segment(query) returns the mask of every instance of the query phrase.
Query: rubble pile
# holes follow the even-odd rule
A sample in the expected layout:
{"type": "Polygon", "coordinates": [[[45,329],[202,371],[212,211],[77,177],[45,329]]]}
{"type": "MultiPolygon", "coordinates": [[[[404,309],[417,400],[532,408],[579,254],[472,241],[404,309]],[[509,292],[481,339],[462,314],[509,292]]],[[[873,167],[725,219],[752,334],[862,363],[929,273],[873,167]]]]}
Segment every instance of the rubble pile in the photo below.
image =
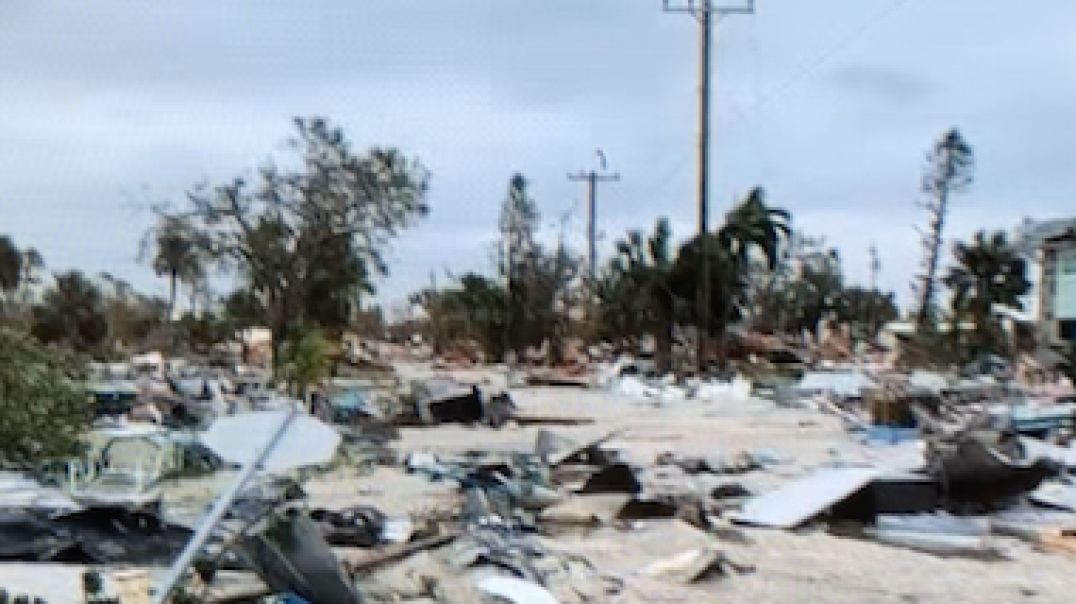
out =
{"type": "MultiPolygon", "coordinates": [[[[67,564],[97,581],[84,601],[158,601],[191,597],[214,602],[491,602],[554,603],[736,600],[767,586],[782,563],[767,555],[774,528],[792,540],[825,534],[828,548],[856,542],[933,558],[1016,564],[1022,555],[1014,543],[1062,557],[1076,551],[1076,489],[1067,476],[1076,463],[1076,408],[1067,402],[1024,397],[1013,383],[977,385],[938,373],[871,373],[856,369],[805,373],[801,380],[766,390],[768,400],[742,375],[725,380],[657,376],[636,365],[622,364],[586,375],[532,374],[519,389],[497,389],[496,374],[431,372],[338,380],[303,402],[251,376],[144,377],[135,387],[99,380],[89,389],[98,418],[83,456],[0,477],[0,569],[5,564],[67,564]]],[[[17,581],[9,589],[34,595],[17,581]]]]}

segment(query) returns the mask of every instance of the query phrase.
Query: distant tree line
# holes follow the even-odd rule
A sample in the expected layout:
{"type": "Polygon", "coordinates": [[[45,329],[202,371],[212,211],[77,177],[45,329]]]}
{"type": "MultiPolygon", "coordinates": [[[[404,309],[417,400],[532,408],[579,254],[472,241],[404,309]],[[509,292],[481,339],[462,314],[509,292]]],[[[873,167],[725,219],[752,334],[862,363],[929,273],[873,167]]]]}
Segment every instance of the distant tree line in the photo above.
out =
{"type": "MultiPolygon", "coordinates": [[[[340,128],[319,117],[296,119],[287,160],[266,162],[255,176],[192,188],[182,203],[161,207],[140,248],[140,257],[168,282],[168,297],[145,295],[115,276],[60,269],[48,275],[40,253],[0,235],[0,347],[6,355],[0,377],[0,425],[11,428],[0,441],[0,459],[30,459],[69,451],[84,420],[73,384],[80,378],[84,359],[118,359],[148,349],[205,355],[246,327],[263,326],[271,329],[277,374],[302,387],[326,375],[325,359],[346,329],[383,333],[383,317],[368,304],[377,277],[388,273],[384,246],[427,213],[428,173],[421,164],[394,148],[354,149],[340,128]],[[37,444],[19,436],[27,429],[56,435],[37,444]],[[213,280],[235,286],[218,297],[209,285],[213,280]],[[178,312],[180,291],[185,289],[191,301],[186,312],[178,312]]],[[[760,186],[735,204],[715,231],[676,243],[667,220],[659,218],[650,232],[632,229],[616,240],[614,254],[592,280],[582,277],[581,258],[558,237],[554,245],[540,235],[540,212],[523,174],[510,177],[499,221],[495,269],[490,275],[471,272],[415,293],[410,300],[424,311],[423,329],[438,351],[470,341],[490,360],[519,359],[538,349],[548,361],[559,361],[570,336],[638,352],[644,340],[653,341],[656,364],[664,371],[672,365],[675,343],[699,325],[708,323],[714,362],[724,363],[738,334],[751,331],[809,344],[827,319],[847,325],[855,341],[871,342],[898,313],[893,293],[847,283],[838,251],[794,229],[792,213],[770,203],[760,186]],[[704,263],[713,289],[708,309],[696,304],[704,263]]],[[[929,220],[924,237],[924,274],[919,278],[916,345],[942,363],[960,362],[982,354],[1013,354],[1012,341],[1004,332],[1003,309],[1018,309],[1030,287],[1024,261],[1002,233],[981,232],[953,246],[953,263],[943,268],[944,224],[952,196],[971,185],[973,149],[956,130],[949,130],[933,146],[923,175],[929,220]],[[942,286],[949,292],[947,313],[937,299],[942,286]]],[[[1069,371],[1076,374],[1076,349],[1065,350],[1069,371]]]]}
{"type": "MultiPolygon", "coordinates": [[[[756,187],[728,212],[723,223],[704,240],[696,235],[675,246],[667,219],[658,219],[651,233],[633,229],[615,242],[615,253],[591,283],[579,279],[579,258],[562,244],[550,250],[534,242],[539,213],[526,188],[526,179],[517,173],[511,179],[502,207],[497,275],[466,273],[442,288],[427,288],[411,296],[411,303],[421,306],[435,350],[466,340],[480,347],[488,359],[503,359],[509,351],[518,359],[528,347],[544,349],[547,359],[554,360],[567,333],[583,336],[589,342],[607,341],[637,352],[644,338],[654,343],[655,363],[662,372],[670,367],[676,334],[705,323],[711,327],[705,336],[716,343],[713,360],[722,365],[728,357],[732,328],[779,336],[807,345],[818,336],[821,323],[828,320],[847,326],[854,342],[874,342],[884,325],[900,317],[894,293],[846,282],[839,253],[824,242],[793,230],[791,212],[769,204],[763,187],[756,187]],[[710,307],[701,311],[696,303],[705,253],[711,285],[710,307]]],[[[913,318],[919,332],[911,344],[929,352],[939,363],[963,362],[984,354],[1012,354],[1012,339],[1003,334],[1001,308],[1022,309],[1021,297],[1030,289],[1024,261],[1002,233],[979,232],[969,242],[955,242],[953,264],[943,273],[943,229],[952,194],[964,191],[971,182],[974,161],[971,147],[955,129],[946,132],[933,147],[924,170],[923,185],[930,220],[924,236],[924,273],[918,281],[919,307],[913,318]],[[943,284],[949,291],[948,313],[939,311],[936,299],[943,284]]]]}

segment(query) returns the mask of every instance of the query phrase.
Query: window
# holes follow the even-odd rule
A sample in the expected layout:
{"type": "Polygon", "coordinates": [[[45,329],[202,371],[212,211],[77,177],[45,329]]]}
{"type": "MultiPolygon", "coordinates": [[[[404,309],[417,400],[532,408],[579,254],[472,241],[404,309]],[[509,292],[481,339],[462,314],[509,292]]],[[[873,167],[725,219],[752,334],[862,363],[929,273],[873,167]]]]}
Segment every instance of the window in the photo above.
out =
{"type": "Polygon", "coordinates": [[[1061,275],[1076,275],[1076,248],[1071,248],[1059,252],[1058,257],[1058,273],[1061,275]]]}
{"type": "Polygon", "coordinates": [[[1060,339],[1068,341],[1076,341],[1076,320],[1070,319],[1058,321],[1058,335],[1060,339]]]}

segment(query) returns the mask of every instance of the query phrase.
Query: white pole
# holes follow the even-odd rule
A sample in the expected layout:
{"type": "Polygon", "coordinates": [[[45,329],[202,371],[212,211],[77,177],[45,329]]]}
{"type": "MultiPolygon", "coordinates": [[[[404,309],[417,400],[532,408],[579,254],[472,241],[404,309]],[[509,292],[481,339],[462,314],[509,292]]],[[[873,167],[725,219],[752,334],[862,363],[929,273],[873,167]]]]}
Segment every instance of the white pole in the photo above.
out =
{"type": "Polygon", "coordinates": [[[260,452],[243,466],[236,480],[225,493],[220,496],[209,513],[179,556],[169,569],[168,574],[157,589],[153,600],[154,604],[164,604],[172,594],[187,568],[198,554],[241,490],[276,446],[298,414],[298,410],[293,407],[284,418],[279,427],[260,452]]]}

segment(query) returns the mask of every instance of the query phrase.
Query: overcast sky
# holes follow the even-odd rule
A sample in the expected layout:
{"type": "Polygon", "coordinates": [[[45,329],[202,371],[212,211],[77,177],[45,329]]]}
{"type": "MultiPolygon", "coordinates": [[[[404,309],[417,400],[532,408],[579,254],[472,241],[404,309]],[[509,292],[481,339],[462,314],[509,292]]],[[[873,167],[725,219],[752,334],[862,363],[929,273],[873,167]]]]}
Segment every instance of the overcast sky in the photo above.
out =
{"type": "MultiPolygon", "coordinates": [[[[597,166],[594,150],[600,147],[622,179],[599,190],[601,250],[628,228],[651,226],[658,215],[669,216],[679,238],[693,232],[695,212],[696,24],[684,15],[662,14],[660,0],[415,0],[257,1],[181,0],[177,2],[0,0],[0,230],[41,251],[50,267],[111,272],[155,293],[167,289],[137,258],[138,242],[150,222],[149,203],[179,198],[192,184],[240,175],[282,148],[294,115],[325,115],[344,127],[356,146],[390,144],[418,157],[433,173],[430,218],[396,242],[390,255],[392,275],[378,285],[385,302],[397,300],[446,271],[489,270],[499,207],[512,171],[529,177],[550,238],[565,215],[567,236],[583,250],[585,227],[583,184],[567,181],[566,172],[597,166]]],[[[717,28],[711,208],[716,218],[756,183],[767,187],[771,202],[793,211],[795,226],[839,246],[852,281],[867,281],[869,244],[877,242],[883,265],[881,283],[906,297],[920,254],[915,226],[926,219],[916,204],[923,155],[946,128],[957,125],[977,151],[977,180],[970,192],[954,200],[948,240],[982,227],[1011,228],[1024,216],[1057,217],[1076,211],[1076,5],[1070,0],[1042,0],[1018,6],[999,0],[758,0],[757,15],[725,18],[717,28]]]]}

